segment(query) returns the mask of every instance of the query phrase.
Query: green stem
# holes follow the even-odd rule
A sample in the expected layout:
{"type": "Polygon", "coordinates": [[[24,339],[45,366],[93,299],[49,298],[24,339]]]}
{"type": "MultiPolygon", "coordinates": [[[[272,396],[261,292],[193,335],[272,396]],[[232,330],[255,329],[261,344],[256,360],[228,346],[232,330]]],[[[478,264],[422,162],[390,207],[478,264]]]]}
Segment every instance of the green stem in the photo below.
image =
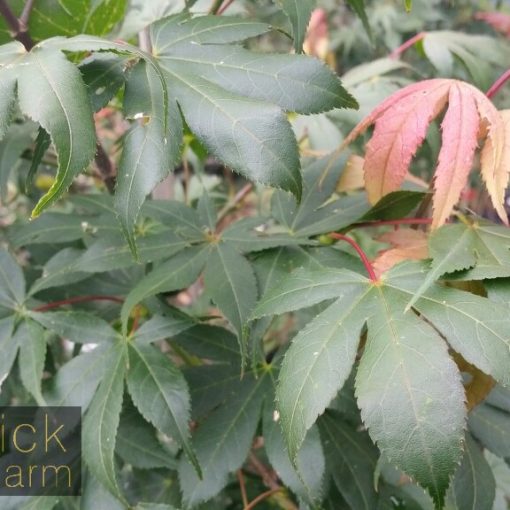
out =
{"type": "Polygon", "coordinates": [[[213,2],[209,10],[208,14],[212,15],[216,15],[221,7],[223,0],[213,0],[213,2]]]}

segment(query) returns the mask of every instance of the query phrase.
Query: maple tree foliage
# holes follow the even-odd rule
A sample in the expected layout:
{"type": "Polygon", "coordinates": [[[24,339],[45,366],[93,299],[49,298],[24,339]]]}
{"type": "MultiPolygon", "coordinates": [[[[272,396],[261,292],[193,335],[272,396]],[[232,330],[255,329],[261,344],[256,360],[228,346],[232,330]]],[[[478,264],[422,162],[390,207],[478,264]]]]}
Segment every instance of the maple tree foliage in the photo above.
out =
{"type": "Polygon", "coordinates": [[[378,105],[368,116],[357,125],[344,142],[346,146],[374,124],[374,131],[366,147],[364,167],[366,188],[370,201],[375,204],[386,194],[399,189],[408,172],[412,158],[424,140],[430,123],[446,110],[441,124],[442,134],[442,143],[434,179],[433,218],[432,228],[438,228],[446,222],[467,183],[469,173],[474,163],[476,149],[479,143],[483,144],[480,161],[481,173],[493,204],[503,222],[508,223],[507,215],[504,208],[504,195],[510,175],[510,111],[499,112],[484,94],[470,84],[458,80],[444,79],[433,79],[419,82],[403,88],[378,105]]]}
{"type": "Polygon", "coordinates": [[[488,14],[486,2],[339,0],[0,0],[0,397],[5,405],[76,406],[83,414],[83,491],[80,497],[32,496],[0,499],[0,510],[270,510],[507,510],[510,494],[510,231],[507,225],[510,133],[507,7],[488,14]],[[365,152],[346,147],[360,137],[368,140],[365,152]]]}

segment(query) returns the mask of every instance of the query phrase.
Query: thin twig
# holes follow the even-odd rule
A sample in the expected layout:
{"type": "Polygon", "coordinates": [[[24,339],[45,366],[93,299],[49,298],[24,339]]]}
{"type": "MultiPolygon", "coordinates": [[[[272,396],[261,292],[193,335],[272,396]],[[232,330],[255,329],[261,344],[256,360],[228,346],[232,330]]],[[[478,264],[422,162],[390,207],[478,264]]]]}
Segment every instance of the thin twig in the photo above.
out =
{"type": "Polygon", "coordinates": [[[269,470],[257,457],[253,452],[250,452],[249,457],[250,462],[261,477],[264,483],[270,488],[274,490],[281,489],[280,485],[277,482],[274,477],[269,470]]]}
{"type": "Polygon", "coordinates": [[[19,19],[19,23],[22,30],[26,32],[28,30],[28,26],[31,13],[35,3],[35,0],[27,0],[24,6],[23,10],[19,19]]]}
{"type": "Polygon", "coordinates": [[[509,69],[503,73],[489,89],[486,93],[486,96],[490,99],[495,95],[510,78],[510,69],[509,69]]]}
{"type": "Polygon", "coordinates": [[[350,244],[355,250],[358,254],[372,282],[377,282],[378,278],[372,265],[366,254],[355,240],[345,235],[337,233],[330,233],[329,236],[334,239],[344,241],[350,244]]]}
{"type": "Polygon", "coordinates": [[[221,15],[233,4],[235,0],[226,0],[225,4],[221,6],[220,10],[219,8],[217,15],[221,15]]]}
{"type": "Polygon", "coordinates": [[[241,494],[242,499],[243,507],[244,508],[248,507],[249,504],[247,495],[244,477],[241,469],[240,468],[237,472],[237,476],[239,483],[241,494]]]}
{"type": "Polygon", "coordinates": [[[246,506],[245,506],[243,510],[252,510],[256,505],[277,493],[284,490],[282,487],[277,487],[279,488],[271,489],[259,495],[246,506]]]}
{"type": "Polygon", "coordinates": [[[26,24],[22,25],[19,20],[9,6],[5,0],[0,0],[0,13],[5,20],[10,30],[12,37],[22,43],[28,52],[34,46],[34,42],[28,33],[27,29],[26,24]]]}
{"type": "Polygon", "coordinates": [[[44,312],[52,309],[59,308],[66,305],[77,303],[97,301],[108,301],[117,303],[121,304],[125,301],[123,299],[113,296],[107,296],[92,295],[88,296],[79,296],[66,299],[45,304],[35,308],[33,311],[38,312],[44,312]]]}
{"type": "Polygon", "coordinates": [[[222,220],[227,214],[238,206],[246,197],[253,189],[253,183],[248,183],[236,193],[236,195],[229,201],[225,205],[218,213],[218,222],[222,220]]]}
{"type": "Polygon", "coordinates": [[[385,220],[369,221],[357,223],[353,224],[352,228],[376,227],[385,226],[411,225],[426,225],[432,223],[432,218],[402,218],[404,219],[390,220],[385,220]]]}
{"type": "Polygon", "coordinates": [[[425,36],[427,32],[420,32],[405,42],[400,46],[394,50],[389,54],[389,59],[396,59],[400,58],[401,54],[405,52],[405,51],[416,43],[422,40],[425,36]]]}
{"type": "Polygon", "coordinates": [[[223,0],[213,0],[213,2],[209,10],[208,14],[212,15],[216,15],[221,7],[223,0]]]}

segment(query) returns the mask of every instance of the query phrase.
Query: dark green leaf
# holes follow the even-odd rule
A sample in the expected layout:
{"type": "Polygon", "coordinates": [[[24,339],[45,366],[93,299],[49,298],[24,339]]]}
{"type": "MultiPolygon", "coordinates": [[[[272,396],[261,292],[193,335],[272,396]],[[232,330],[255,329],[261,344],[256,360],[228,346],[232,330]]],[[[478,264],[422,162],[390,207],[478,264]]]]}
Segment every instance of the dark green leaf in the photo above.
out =
{"type": "MultiPolygon", "coordinates": [[[[98,272],[109,271],[135,265],[136,261],[134,260],[129,246],[124,237],[117,235],[110,235],[107,237],[102,237],[92,244],[87,249],[76,262],[76,266],[82,271],[87,272],[98,272]]],[[[188,246],[188,243],[180,238],[171,231],[159,232],[161,233],[148,234],[142,237],[137,238],[137,250],[139,258],[142,263],[152,262],[160,259],[169,257],[188,246]]]]}
{"type": "Polygon", "coordinates": [[[211,252],[208,258],[204,278],[205,287],[208,294],[230,322],[236,331],[240,342],[241,352],[245,354],[246,324],[257,300],[257,283],[251,266],[246,259],[228,244],[219,242],[211,252]]]}
{"type": "Polygon", "coordinates": [[[25,293],[25,281],[23,273],[20,267],[11,254],[3,249],[0,249],[0,306],[5,308],[14,309],[18,306],[23,304],[25,293]]]}
{"type": "Polygon", "coordinates": [[[164,467],[171,469],[176,469],[177,463],[169,451],[165,450],[161,443],[157,439],[156,434],[156,430],[148,423],[133,409],[129,409],[122,413],[116,441],[116,453],[121,456],[124,461],[137,468],[144,469],[150,469],[164,467]]]}
{"type": "Polygon", "coordinates": [[[393,220],[402,218],[412,212],[425,197],[425,193],[409,191],[397,191],[388,194],[381,198],[376,205],[371,208],[360,220],[364,221],[381,220],[393,220]]]}
{"type": "Polygon", "coordinates": [[[250,179],[289,191],[299,198],[301,194],[301,185],[297,145],[290,124],[280,109],[268,103],[234,94],[199,76],[185,72],[180,67],[177,71],[164,64],[163,67],[170,89],[181,106],[186,122],[201,141],[206,146],[226,164],[250,179]]]}
{"type": "Polygon", "coordinates": [[[31,312],[30,317],[46,328],[52,331],[61,337],[80,344],[88,344],[93,343],[106,344],[114,342],[118,337],[118,333],[104,320],[91,313],[80,311],[57,311],[53,312],[31,312]]]}
{"type": "Polygon", "coordinates": [[[77,406],[82,408],[82,414],[87,409],[101,380],[104,375],[116,346],[108,346],[104,348],[99,347],[91,352],[74,357],[60,368],[52,379],[48,383],[45,389],[44,395],[45,401],[50,405],[59,406],[77,406]]]}
{"type": "Polygon", "coordinates": [[[20,107],[23,113],[40,124],[43,129],[50,134],[59,158],[59,167],[55,182],[50,189],[39,201],[32,213],[33,218],[37,216],[46,208],[56,201],[67,189],[77,174],[86,168],[94,157],[96,144],[92,112],[85,87],[78,70],[61,52],[38,49],[27,54],[22,65],[18,65],[18,95],[20,107]],[[43,102],[34,97],[33,90],[37,90],[39,97],[44,97],[43,102]]]}
{"type": "Polygon", "coordinates": [[[46,152],[49,148],[51,144],[51,135],[41,127],[39,127],[38,134],[35,143],[32,159],[25,183],[25,189],[27,193],[32,191],[36,174],[46,152]]]}
{"type": "Polygon", "coordinates": [[[349,6],[351,7],[361,20],[366,31],[370,38],[372,37],[372,33],[371,29],[365,8],[365,4],[364,0],[346,0],[349,6]]]}
{"type": "Polygon", "coordinates": [[[510,276],[510,236],[508,228],[489,224],[478,224],[468,225],[462,223],[453,225],[447,225],[433,232],[430,237],[429,244],[429,250],[432,262],[430,271],[408,305],[410,308],[433,282],[445,274],[465,270],[461,275],[462,279],[473,280],[510,276]]]}
{"type": "Polygon", "coordinates": [[[117,482],[115,470],[114,454],[117,430],[121,411],[124,388],[124,377],[127,361],[126,345],[119,341],[114,350],[110,352],[106,361],[108,368],[91,403],[83,424],[83,444],[88,445],[83,451],[84,459],[94,476],[114,495],[121,500],[124,500],[117,482]]]}
{"type": "Polygon", "coordinates": [[[19,366],[21,379],[25,387],[33,396],[38,404],[42,406],[45,402],[41,392],[41,383],[46,355],[46,343],[44,329],[38,324],[31,320],[26,320],[20,325],[16,335],[20,350],[19,355],[19,366]]]}
{"type": "Polygon", "coordinates": [[[313,506],[314,502],[320,501],[322,494],[322,485],[325,468],[325,459],[317,427],[312,427],[308,433],[302,447],[297,455],[295,468],[289,459],[281,429],[278,422],[278,416],[272,403],[266,402],[264,407],[263,426],[264,447],[270,463],[284,484],[289,487],[292,491],[304,501],[313,506]]]}
{"type": "Polygon", "coordinates": [[[132,251],[136,254],[136,246],[134,234],[134,227],[145,198],[161,180],[165,178],[171,170],[179,155],[182,135],[182,126],[180,113],[175,102],[171,101],[168,106],[168,119],[165,118],[165,95],[160,86],[159,77],[154,68],[141,60],[131,72],[127,81],[124,100],[125,116],[136,119],[144,119],[143,123],[135,123],[124,138],[124,147],[117,177],[117,185],[114,204],[123,230],[132,251]]]}
{"type": "Polygon", "coordinates": [[[164,339],[171,338],[191,328],[196,325],[196,322],[184,314],[173,316],[169,316],[155,315],[141,326],[135,333],[132,340],[141,345],[155,342],[164,339]]]}
{"type": "Polygon", "coordinates": [[[84,251],[74,248],[65,248],[59,251],[47,262],[43,268],[42,275],[32,285],[29,291],[30,296],[34,295],[43,290],[59,286],[69,285],[88,278],[90,274],[82,271],[78,261],[84,251]]]}
{"type": "Polygon", "coordinates": [[[29,147],[32,142],[34,130],[34,125],[28,121],[22,124],[12,124],[1,141],[0,144],[0,195],[3,203],[6,204],[8,200],[8,182],[13,170],[15,169],[23,152],[29,147]]]}
{"type": "MultiPolygon", "coordinates": [[[[286,353],[280,374],[277,392],[277,403],[291,458],[295,458],[308,430],[323,412],[340,389],[350,374],[357,350],[361,330],[370,313],[368,298],[370,288],[363,285],[344,283],[337,283],[337,293],[341,290],[343,298],[334,303],[309,323],[293,340],[291,347],[286,353]]],[[[310,305],[308,301],[304,300],[303,305],[310,305]]]]}
{"type": "Polygon", "coordinates": [[[278,0],[279,3],[291,22],[294,40],[294,47],[297,53],[301,52],[311,15],[317,4],[317,0],[278,0]]]}
{"type": "Polygon", "coordinates": [[[64,0],[57,2],[50,0],[38,0],[33,9],[31,14],[29,28],[31,35],[38,40],[43,39],[57,35],[70,36],[82,33],[97,35],[107,34],[122,18],[127,4],[127,0],[88,0],[84,1],[70,0],[64,0]]]}
{"type": "Polygon", "coordinates": [[[166,262],[162,263],[139,282],[131,291],[128,295],[123,306],[121,315],[123,327],[125,330],[131,309],[137,304],[148,297],[153,296],[159,293],[173,291],[188,287],[197,279],[203,268],[207,259],[209,250],[203,247],[194,247],[183,250],[166,262]]]}
{"type": "Polygon", "coordinates": [[[499,457],[506,458],[510,457],[510,414],[499,409],[486,404],[482,404],[472,410],[469,416],[469,429],[476,438],[487,448],[499,457]]]}
{"type": "Polygon", "coordinates": [[[404,314],[405,298],[379,287],[373,313],[368,320],[368,339],[356,376],[356,393],[364,422],[368,427],[370,435],[386,455],[388,459],[414,478],[429,491],[438,507],[442,505],[451,474],[461,455],[461,444],[465,422],[464,391],[458,369],[448,354],[447,346],[433,328],[413,314],[404,314]]]}
{"type": "Polygon", "coordinates": [[[463,460],[455,473],[449,492],[448,490],[447,500],[451,505],[452,510],[492,510],[495,497],[496,484],[492,470],[478,444],[468,434],[466,437],[466,442],[463,460]]]}
{"type": "Polygon", "coordinates": [[[88,89],[90,101],[92,105],[93,111],[97,112],[108,104],[125,82],[124,70],[125,60],[116,56],[107,54],[101,55],[92,56],[82,62],[79,67],[84,82],[88,89]]]}
{"type": "Polygon", "coordinates": [[[0,387],[7,377],[15,360],[18,350],[20,337],[18,335],[14,335],[15,316],[11,316],[1,319],[0,320],[0,387]]]}
{"type": "Polygon", "coordinates": [[[337,488],[351,508],[371,510],[376,507],[377,496],[374,486],[374,474],[378,456],[377,448],[372,444],[366,432],[354,430],[351,426],[344,422],[342,416],[338,413],[329,411],[319,419],[319,427],[324,443],[324,449],[329,472],[331,472],[337,488]]]}
{"type": "Polygon", "coordinates": [[[240,467],[248,454],[259,419],[262,401],[269,388],[269,376],[266,372],[257,379],[245,375],[242,380],[236,382],[237,391],[229,400],[227,405],[219,408],[210,414],[204,421],[193,436],[193,443],[197,452],[198,461],[202,469],[202,479],[200,480],[192,467],[186,459],[182,459],[179,466],[179,477],[185,503],[189,506],[194,506],[201,502],[209,499],[218,493],[227,483],[227,475],[240,467]]]}
{"type": "Polygon", "coordinates": [[[141,346],[131,342],[129,349],[129,360],[130,364],[127,376],[128,388],[134,403],[143,416],[161,431],[179,442],[199,474],[200,468],[189,441],[189,394],[187,385],[181,373],[169,358],[151,346],[141,346]]]}
{"type": "Polygon", "coordinates": [[[205,189],[198,201],[197,207],[197,211],[202,228],[207,228],[210,232],[214,232],[216,227],[217,218],[214,201],[211,198],[205,189]]]}

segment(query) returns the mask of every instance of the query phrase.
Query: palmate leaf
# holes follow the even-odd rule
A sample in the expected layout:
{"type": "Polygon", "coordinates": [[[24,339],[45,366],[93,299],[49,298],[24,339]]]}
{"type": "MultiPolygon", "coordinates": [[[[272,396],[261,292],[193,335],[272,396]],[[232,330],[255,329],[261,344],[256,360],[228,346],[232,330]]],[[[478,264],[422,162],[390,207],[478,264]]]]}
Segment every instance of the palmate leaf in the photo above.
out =
{"type": "Polygon", "coordinates": [[[459,277],[466,280],[479,280],[506,277],[510,276],[510,234],[508,228],[484,222],[476,222],[469,224],[463,222],[455,225],[447,225],[432,233],[429,238],[429,252],[432,260],[430,270],[424,279],[422,284],[408,304],[408,309],[415,303],[426,289],[432,285],[434,281],[445,275],[452,278],[459,277]],[[462,271],[456,275],[450,274],[462,271]]]}
{"type": "Polygon", "coordinates": [[[308,430],[324,410],[349,375],[357,349],[359,334],[365,322],[368,328],[367,339],[356,377],[356,393],[364,421],[372,438],[394,463],[428,489],[438,506],[442,504],[450,478],[460,457],[465,415],[464,394],[458,369],[450,357],[444,339],[468,361],[503,384],[508,384],[510,369],[510,320],[505,306],[475,295],[450,288],[430,287],[413,306],[420,316],[412,312],[404,313],[406,303],[421,284],[425,268],[421,263],[404,263],[394,268],[375,284],[350,271],[339,269],[299,269],[283,280],[263,297],[253,313],[254,317],[284,313],[337,297],[337,301],[319,315],[297,335],[285,357],[279,379],[277,402],[290,455],[294,458],[308,430]]]}
{"type": "Polygon", "coordinates": [[[337,107],[356,106],[355,102],[341,86],[339,80],[319,62],[305,57],[278,55],[259,55],[226,43],[238,41],[266,31],[268,27],[258,23],[250,25],[235,18],[217,17],[186,18],[181,15],[169,17],[152,25],[151,34],[153,49],[169,83],[171,94],[174,94],[188,124],[206,146],[232,168],[255,180],[285,189],[299,197],[301,190],[296,143],[289,124],[280,109],[313,113],[337,107]],[[290,88],[294,93],[286,93],[290,88]]]}
{"type": "Polygon", "coordinates": [[[434,184],[432,228],[440,227],[447,220],[459,198],[473,164],[475,150],[480,137],[485,141],[481,154],[481,174],[495,208],[502,221],[508,223],[507,215],[504,208],[504,194],[510,175],[507,170],[510,153],[507,149],[510,138],[510,115],[507,111],[499,112],[483,93],[471,85],[457,80],[433,79],[419,82],[405,87],[385,100],[355,127],[344,143],[348,144],[375,123],[375,128],[371,139],[367,145],[364,167],[366,188],[371,202],[375,203],[383,196],[398,189],[406,177],[412,158],[425,138],[430,123],[442,113],[448,104],[442,123],[442,145],[439,155],[434,184]]]}

